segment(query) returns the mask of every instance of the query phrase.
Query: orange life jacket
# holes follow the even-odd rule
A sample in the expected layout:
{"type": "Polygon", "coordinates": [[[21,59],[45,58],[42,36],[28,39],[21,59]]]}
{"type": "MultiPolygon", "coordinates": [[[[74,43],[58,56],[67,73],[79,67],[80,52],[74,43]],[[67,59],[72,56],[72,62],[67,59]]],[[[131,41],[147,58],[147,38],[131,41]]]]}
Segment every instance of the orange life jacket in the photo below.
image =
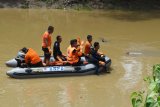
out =
{"type": "Polygon", "coordinates": [[[31,48],[29,48],[28,51],[25,56],[25,63],[26,63],[29,64],[27,63],[35,64],[41,61],[41,60],[38,54],[31,48]]]}
{"type": "Polygon", "coordinates": [[[77,44],[80,45],[81,45],[81,40],[78,36],[77,40],[77,44]]]}
{"type": "Polygon", "coordinates": [[[90,54],[91,50],[91,48],[92,44],[87,41],[86,41],[84,49],[84,53],[85,55],[90,54]]]}
{"type": "Polygon", "coordinates": [[[44,48],[51,47],[51,43],[52,43],[51,39],[51,35],[46,31],[43,35],[42,38],[42,47],[44,48]],[[48,44],[46,44],[46,39],[48,42],[48,44]]]}
{"type": "Polygon", "coordinates": [[[67,61],[71,64],[77,63],[79,60],[79,58],[82,54],[81,50],[80,52],[77,51],[75,47],[73,47],[69,46],[67,49],[67,61]],[[73,53],[74,49],[76,51],[77,52],[73,53]]]}

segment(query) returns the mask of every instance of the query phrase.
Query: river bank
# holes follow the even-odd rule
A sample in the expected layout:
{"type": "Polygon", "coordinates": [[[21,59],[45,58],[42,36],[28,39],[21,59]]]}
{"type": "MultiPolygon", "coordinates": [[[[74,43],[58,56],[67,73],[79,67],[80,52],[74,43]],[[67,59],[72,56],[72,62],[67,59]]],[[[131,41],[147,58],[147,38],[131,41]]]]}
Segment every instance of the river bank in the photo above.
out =
{"type": "Polygon", "coordinates": [[[0,8],[45,8],[62,9],[73,9],[77,10],[84,9],[88,10],[97,9],[117,9],[134,10],[160,10],[160,1],[158,0],[13,0],[1,0],[0,3],[0,8]]]}

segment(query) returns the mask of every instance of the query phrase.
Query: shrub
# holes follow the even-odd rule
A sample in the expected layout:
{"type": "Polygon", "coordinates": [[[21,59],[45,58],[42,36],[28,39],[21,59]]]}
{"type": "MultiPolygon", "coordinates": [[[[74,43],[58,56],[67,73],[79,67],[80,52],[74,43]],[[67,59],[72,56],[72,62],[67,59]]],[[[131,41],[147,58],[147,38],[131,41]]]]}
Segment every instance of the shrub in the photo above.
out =
{"type": "Polygon", "coordinates": [[[148,77],[144,79],[149,85],[147,92],[147,94],[144,101],[144,98],[143,100],[144,92],[133,92],[131,95],[132,106],[135,107],[160,107],[160,64],[156,64],[158,65],[154,65],[153,68],[153,72],[152,76],[148,77]]]}

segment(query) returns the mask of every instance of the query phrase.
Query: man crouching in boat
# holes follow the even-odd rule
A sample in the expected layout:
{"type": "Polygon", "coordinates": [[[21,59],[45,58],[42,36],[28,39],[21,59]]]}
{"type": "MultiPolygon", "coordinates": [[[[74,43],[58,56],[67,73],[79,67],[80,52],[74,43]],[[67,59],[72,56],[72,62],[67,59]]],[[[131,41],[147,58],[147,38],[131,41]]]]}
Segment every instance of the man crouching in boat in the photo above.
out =
{"type": "Polygon", "coordinates": [[[77,49],[78,45],[77,46],[77,41],[78,40],[74,39],[70,41],[70,45],[67,49],[67,61],[69,64],[77,66],[75,65],[79,65],[87,63],[88,62],[82,62],[80,58],[81,57],[83,53],[82,52],[82,48],[83,48],[81,45],[79,49],[77,49]]]}
{"type": "Polygon", "coordinates": [[[39,67],[46,66],[42,61],[39,56],[36,52],[36,50],[35,52],[32,48],[28,48],[28,49],[25,47],[20,50],[25,53],[25,63],[21,63],[23,64],[20,66],[34,67],[39,67]]]}
{"type": "Polygon", "coordinates": [[[98,51],[100,47],[99,42],[95,42],[94,45],[94,49],[93,47],[91,48],[90,57],[88,60],[90,62],[96,65],[97,67],[96,74],[99,74],[99,71],[98,70],[101,65],[104,69],[105,68],[106,71],[106,65],[105,67],[106,64],[104,56],[105,55],[99,52],[98,51]]]}

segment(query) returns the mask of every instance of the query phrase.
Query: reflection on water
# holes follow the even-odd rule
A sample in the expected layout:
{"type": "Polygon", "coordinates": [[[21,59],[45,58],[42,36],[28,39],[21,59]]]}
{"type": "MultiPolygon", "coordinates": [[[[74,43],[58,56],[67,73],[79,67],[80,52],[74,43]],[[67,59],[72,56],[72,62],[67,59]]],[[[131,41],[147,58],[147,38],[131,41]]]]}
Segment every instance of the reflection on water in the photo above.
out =
{"type": "Polygon", "coordinates": [[[85,84],[81,83],[82,84],[77,84],[77,87],[75,87],[75,86],[71,81],[70,83],[64,84],[60,84],[60,86],[61,90],[57,93],[58,98],[58,102],[61,103],[59,104],[64,106],[62,107],[70,107],[74,106],[74,107],[79,105],[79,104],[84,107],[87,106],[88,100],[89,100],[88,97],[88,90],[86,88],[85,84]]]}
{"type": "Polygon", "coordinates": [[[123,77],[119,79],[119,82],[120,86],[118,87],[122,88],[120,89],[126,91],[132,89],[138,82],[142,80],[142,77],[143,65],[141,61],[139,61],[139,59],[132,57],[133,58],[123,57],[122,60],[124,62],[121,62],[123,69],[124,67],[124,72],[125,72],[123,77]]]}
{"type": "Polygon", "coordinates": [[[57,93],[58,95],[57,94],[59,103],[63,105],[63,107],[71,107],[71,100],[72,102],[73,98],[71,98],[73,93],[71,92],[72,90],[70,86],[61,85],[60,87],[63,89],[57,93]]]}
{"type": "Polygon", "coordinates": [[[5,92],[5,90],[4,89],[0,89],[0,95],[4,94],[5,92]]]}
{"type": "Polygon", "coordinates": [[[139,21],[152,20],[158,18],[156,19],[160,18],[160,14],[158,13],[160,13],[158,9],[157,11],[123,11],[125,12],[121,11],[112,11],[112,12],[109,16],[115,19],[123,21],[135,22],[139,21]]]}

